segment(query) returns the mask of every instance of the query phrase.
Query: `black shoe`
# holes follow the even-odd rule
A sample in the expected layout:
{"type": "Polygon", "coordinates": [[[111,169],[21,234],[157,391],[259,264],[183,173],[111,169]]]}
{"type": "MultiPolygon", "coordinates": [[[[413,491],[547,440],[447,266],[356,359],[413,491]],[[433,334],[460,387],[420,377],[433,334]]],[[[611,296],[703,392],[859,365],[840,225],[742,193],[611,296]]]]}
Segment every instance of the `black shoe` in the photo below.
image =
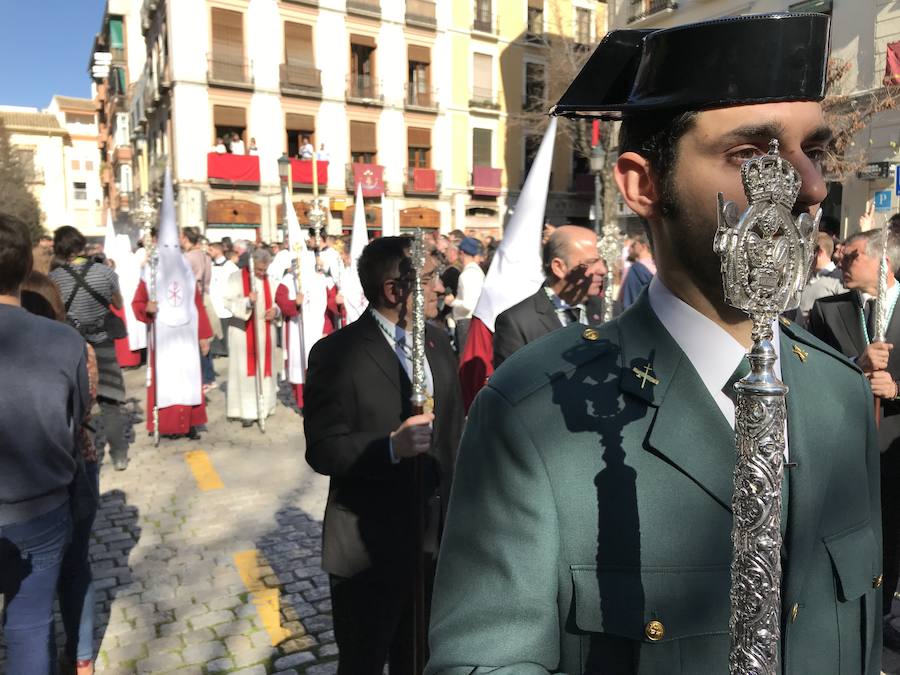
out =
{"type": "Polygon", "coordinates": [[[116,471],[123,471],[127,468],[129,461],[127,458],[120,458],[116,459],[113,459],[113,466],[116,471]]]}
{"type": "Polygon", "coordinates": [[[201,436],[199,432],[196,427],[190,427],[189,431],[185,436],[190,440],[200,440],[201,436]]]}
{"type": "Polygon", "coordinates": [[[246,420],[242,420],[242,427],[244,428],[248,428],[253,426],[254,422],[253,420],[248,420],[244,419],[246,420]]]}

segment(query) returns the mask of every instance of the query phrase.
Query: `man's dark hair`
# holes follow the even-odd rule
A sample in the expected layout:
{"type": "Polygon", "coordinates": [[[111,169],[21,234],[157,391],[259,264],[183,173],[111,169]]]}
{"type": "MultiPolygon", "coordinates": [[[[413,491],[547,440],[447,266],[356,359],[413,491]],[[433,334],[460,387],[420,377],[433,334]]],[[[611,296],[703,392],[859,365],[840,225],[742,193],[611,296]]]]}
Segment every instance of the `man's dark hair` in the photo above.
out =
{"type": "Polygon", "coordinates": [[[86,239],[80,231],[71,226],[63,226],[56,229],[54,233],[54,252],[57,257],[64,261],[83,252],[86,246],[86,239]]]}
{"type": "Polygon", "coordinates": [[[662,111],[633,114],[623,119],[619,133],[619,153],[634,152],[647,159],[655,172],[660,188],[660,204],[662,216],[672,217],[676,215],[677,209],[673,172],[678,156],[678,144],[682,136],[694,126],[698,112],[694,111],[662,111]]]}
{"type": "Polygon", "coordinates": [[[200,240],[200,233],[198,227],[189,226],[182,228],[182,233],[192,246],[196,245],[200,240]]]}
{"type": "Polygon", "coordinates": [[[31,239],[27,225],[19,219],[11,215],[0,213],[0,294],[8,295],[15,294],[21,285],[31,272],[33,261],[31,239]]]}
{"type": "Polygon", "coordinates": [[[411,244],[411,238],[406,235],[396,237],[383,237],[372,240],[365,248],[359,258],[357,266],[360,282],[365,296],[369,303],[376,307],[382,304],[382,286],[399,262],[399,278],[409,283],[412,279],[412,264],[408,255],[411,244]]]}

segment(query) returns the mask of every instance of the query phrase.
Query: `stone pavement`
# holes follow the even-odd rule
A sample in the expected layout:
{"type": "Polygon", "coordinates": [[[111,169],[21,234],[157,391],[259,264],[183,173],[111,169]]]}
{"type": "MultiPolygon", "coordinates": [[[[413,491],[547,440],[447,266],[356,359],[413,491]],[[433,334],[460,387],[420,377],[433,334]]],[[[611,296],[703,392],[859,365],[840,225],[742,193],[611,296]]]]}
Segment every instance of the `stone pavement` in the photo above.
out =
{"type": "MultiPolygon", "coordinates": [[[[280,403],[265,432],[225,420],[224,393],[219,389],[209,392],[209,429],[199,441],[163,439],[155,449],[144,427],[144,368],[125,372],[127,390],[136,439],[130,450],[131,463],[125,472],[114,472],[107,459],[101,470],[101,501],[91,551],[98,603],[95,636],[98,674],[153,673],[263,675],[267,673],[322,675],[337,671],[327,575],[320,569],[321,527],[328,482],[305,464],[302,419],[296,411],[280,403]]],[[[218,373],[227,373],[227,360],[216,359],[218,373]]],[[[4,672],[3,652],[0,647],[0,672],[4,672]]]]}

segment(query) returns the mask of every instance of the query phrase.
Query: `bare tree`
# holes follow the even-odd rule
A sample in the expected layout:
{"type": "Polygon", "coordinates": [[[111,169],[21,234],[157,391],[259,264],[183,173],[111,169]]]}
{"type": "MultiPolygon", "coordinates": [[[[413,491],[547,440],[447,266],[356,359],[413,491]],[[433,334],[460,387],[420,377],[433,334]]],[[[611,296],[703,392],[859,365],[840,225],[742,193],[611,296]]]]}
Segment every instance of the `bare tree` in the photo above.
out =
{"type": "Polygon", "coordinates": [[[851,66],[849,61],[833,58],[829,60],[826,80],[826,97],[823,102],[826,121],[834,134],[823,167],[829,179],[841,182],[852,176],[866,164],[868,147],[858,143],[860,133],[871,125],[874,117],[880,113],[897,108],[900,89],[897,85],[885,86],[860,94],[842,94],[843,84],[851,66]]]}
{"type": "Polygon", "coordinates": [[[43,213],[36,199],[29,189],[27,181],[34,168],[23,165],[22,158],[14,149],[2,118],[0,118],[0,211],[21,219],[28,227],[34,243],[46,232],[43,226],[43,213]]]}

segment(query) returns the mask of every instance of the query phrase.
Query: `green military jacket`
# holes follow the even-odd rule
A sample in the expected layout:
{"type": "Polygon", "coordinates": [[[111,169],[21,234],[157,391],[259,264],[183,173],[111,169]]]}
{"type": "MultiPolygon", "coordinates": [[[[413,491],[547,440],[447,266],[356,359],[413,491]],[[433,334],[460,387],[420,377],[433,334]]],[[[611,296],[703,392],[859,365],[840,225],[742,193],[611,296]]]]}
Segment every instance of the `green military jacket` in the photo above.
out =
{"type": "MultiPolygon", "coordinates": [[[[535,675],[549,673],[609,675],[727,674],[734,434],[695,370],[652,311],[645,293],[629,312],[596,330],[573,324],[523,348],[498,370],[474,403],[462,441],[440,556],[431,617],[429,674],[535,675]],[[648,371],[658,383],[637,376],[648,371]]],[[[881,655],[881,548],[879,465],[871,390],[857,366],[798,327],[788,323],[781,330],[781,376],[788,386],[788,439],[790,459],[782,606],[782,673],[792,675],[878,675],[881,655]]]]}

